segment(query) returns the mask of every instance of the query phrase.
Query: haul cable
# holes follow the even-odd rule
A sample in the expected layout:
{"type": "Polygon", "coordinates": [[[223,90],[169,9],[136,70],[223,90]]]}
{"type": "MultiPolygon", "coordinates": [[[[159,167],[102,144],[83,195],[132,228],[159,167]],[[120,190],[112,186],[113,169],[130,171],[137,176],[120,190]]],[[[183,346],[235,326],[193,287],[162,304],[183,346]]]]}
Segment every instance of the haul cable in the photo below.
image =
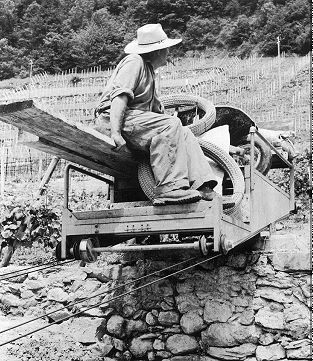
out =
{"type": "MultiPolygon", "coordinates": [[[[222,253],[212,257],[201,261],[182,269],[169,274],[165,276],[161,277],[156,280],[147,283],[132,290],[123,293],[117,296],[115,296],[109,300],[104,302],[101,302],[97,304],[87,308],[72,315],[70,315],[34,330],[5,342],[0,344],[0,347],[13,342],[47,328],[53,325],[67,320],[82,314],[91,309],[104,305],[137,291],[166,279],[172,276],[182,273],[204,263],[212,260],[222,256],[222,253]]],[[[184,262],[190,261],[191,259],[187,260],[179,263],[166,268],[155,272],[143,277],[147,277],[163,271],[176,266],[184,262]]],[[[19,325],[3,331],[1,332],[5,332],[17,327],[21,325],[19,325]]],[[[92,296],[85,299],[88,300],[96,296],[92,296]]],[[[136,282],[140,279],[137,279],[131,282],[136,282]]],[[[110,290],[103,293],[112,292],[112,290],[110,290]]],[[[118,287],[125,287],[125,283],[124,285],[118,287]]],[[[45,316],[45,315],[38,317],[41,318],[45,316]]]]}
{"type": "Polygon", "coordinates": [[[119,289],[133,284],[144,279],[158,274],[191,261],[195,260],[198,257],[193,257],[188,259],[167,267],[136,279],[125,283],[108,290],[85,298],[78,301],[69,303],[66,307],[62,307],[44,314],[33,319],[24,322],[20,324],[16,325],[4,330],[0,331],[0,334],[4,333],[13,329],[23,326],[27,324],[48,316],[57,312],[62,311],[70,307],[86,301],[91,299],[105,294],[111,292],[115,291],[119,289]]]}
{"type": "Polygon", "coordinates": [[[45,269],[63,265],[66,264],[76,261],[77,260],[67,260],[69,261],[59,262],[58,261],[50,262],[38,266],[34,266],[20,270],[0,275],[0,281],[8,280],[9,279],[20,276],[27,275],[34,272],[43,270],[45,269]],[[24,272],[25,271],[30,270],[28,269],[33,269],[32,271],[24,272]],[[3,276],[7,276],[8,274],[8,277],[1,277],[3,276]]]}

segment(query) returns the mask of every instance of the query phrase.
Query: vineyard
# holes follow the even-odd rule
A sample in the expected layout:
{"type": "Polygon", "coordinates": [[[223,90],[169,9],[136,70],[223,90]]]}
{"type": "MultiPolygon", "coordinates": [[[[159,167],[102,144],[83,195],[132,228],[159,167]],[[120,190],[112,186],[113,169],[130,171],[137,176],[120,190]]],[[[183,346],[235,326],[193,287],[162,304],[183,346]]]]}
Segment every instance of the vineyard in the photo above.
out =
{"type": "MultiPolygon", "coordinates": [[[[262,128],[294,131],[295,135],[306,136],[310,128],[310,56],[298,57],[288,57],[283,54],[279,57],[273,58],[267,58],[252,56],[246,59],[240,59],[236,57],[212,58],[205,57],[176,59],[157,73],[157,87],[161,95],[172,93],[190,92],[210,100],[217,105],[225,104],[241,108],[262,128]]],[[[45,74],[33,76],[27,85],[13,90],[0,90],[0,103],[4,103],[29,99],[34,99],[51,112],[71,123],[83,123],[89,125],[93,125],[93,110],[106,83],[114,69],[102,70],[99,66],[79,73],[75,69],[52,76],[45,74]]],[[[18,130],[13,127],[1,122],[0,127],[0,187],[2,195],[6,181],[19,179],[30,180],[40,179],[51,160],[51,156],[18,144],[18,130]]],[[[64,167],[64,163],[60,162],[54,175],[60,174],[64,167]]]]}

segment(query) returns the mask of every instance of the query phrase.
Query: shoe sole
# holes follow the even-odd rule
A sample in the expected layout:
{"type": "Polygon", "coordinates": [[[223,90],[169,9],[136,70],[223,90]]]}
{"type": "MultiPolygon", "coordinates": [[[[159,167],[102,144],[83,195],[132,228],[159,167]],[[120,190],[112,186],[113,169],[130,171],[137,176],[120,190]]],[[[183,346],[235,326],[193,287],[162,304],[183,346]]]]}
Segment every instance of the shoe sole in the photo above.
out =
{"type": "Polygon", "coordinates": [[[196,202],[200,200],[201,200],[201,196],[192,196],[194,197],[189,197],[178,199],[162,198],[156,199],[153,201],[153,205],[156,206],[169,205],[186,204],[196,202]]]}

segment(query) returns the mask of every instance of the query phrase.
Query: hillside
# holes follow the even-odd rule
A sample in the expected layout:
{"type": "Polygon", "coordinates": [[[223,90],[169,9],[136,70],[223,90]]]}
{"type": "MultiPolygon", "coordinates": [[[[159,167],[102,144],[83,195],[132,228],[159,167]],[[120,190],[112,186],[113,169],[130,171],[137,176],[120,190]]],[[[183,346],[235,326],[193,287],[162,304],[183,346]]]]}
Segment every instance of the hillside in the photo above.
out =
{"type": "Polygon", "coordinates": [[[277,54],[277,39],[279,35],[281,51],[286,53],[303,55],[309,52],[311,48],[310,3],[308,0],[261,0],[257,1],[235,0],[196,0],[153,1],[117,0],[52,0],[0,0],[0,79],[23,77],[41,72],[55,73],[73,68],[84,69],[99,65],[105,68],[116,64],[122,55],[125,44],[135,37],[136,29],[143,24],[160,22],[170,36],[183,38],[182,44],[174,50],[174,55],[193,54],[206,51],[210,54],[225,52],[243,57],[253,54],[272,56],[277,54]]]}

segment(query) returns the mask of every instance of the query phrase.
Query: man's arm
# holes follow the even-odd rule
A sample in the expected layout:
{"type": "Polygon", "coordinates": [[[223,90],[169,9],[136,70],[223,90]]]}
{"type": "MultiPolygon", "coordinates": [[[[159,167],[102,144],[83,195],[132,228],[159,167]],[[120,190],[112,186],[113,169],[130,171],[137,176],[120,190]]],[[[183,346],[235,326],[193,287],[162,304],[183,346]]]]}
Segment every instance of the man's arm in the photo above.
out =
{"type": "Polygon", "coordinates": [[[120,147],[126,144],[126,142],[122,136],[121,134],[121,130],[123,125],[125,112],[127,107],[128,99],[127,95],[123,94],[117,96],[112,100],[111,105],[110,115],[111,133],[111,137],[114,141],[116,145],[116,147],[120,147]]]}

